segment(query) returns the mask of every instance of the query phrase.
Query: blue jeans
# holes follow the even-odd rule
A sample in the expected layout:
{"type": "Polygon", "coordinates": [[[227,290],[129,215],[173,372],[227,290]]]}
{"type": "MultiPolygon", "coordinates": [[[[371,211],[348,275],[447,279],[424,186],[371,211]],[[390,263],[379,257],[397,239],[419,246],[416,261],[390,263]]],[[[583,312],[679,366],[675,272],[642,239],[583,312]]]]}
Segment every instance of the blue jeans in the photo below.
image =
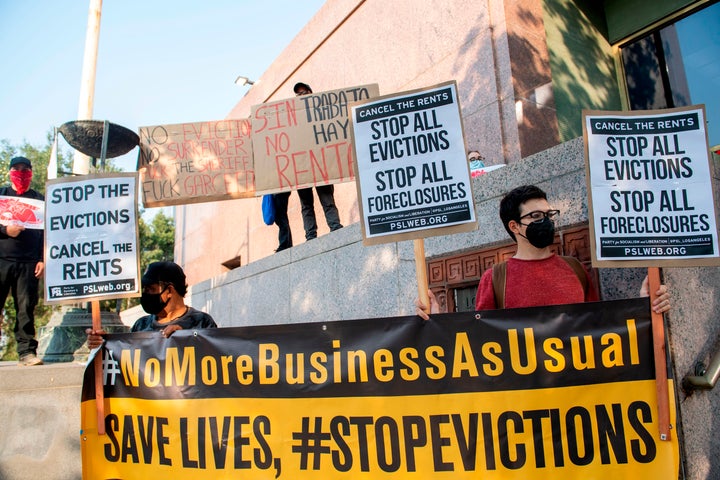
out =
{"type": "Polygon", "coordinates": [[[0,298],[3,306],[9,293],[11,292],[17,314],[16,320],[13,331],[17,345],[17,352],[19,357],[29,353],[36,353],[38,343],[35,337],[34,310],[38,302],[38,292],[39,280],[35,276],[36,262],[17,262],[0,259],[0,298]]]}

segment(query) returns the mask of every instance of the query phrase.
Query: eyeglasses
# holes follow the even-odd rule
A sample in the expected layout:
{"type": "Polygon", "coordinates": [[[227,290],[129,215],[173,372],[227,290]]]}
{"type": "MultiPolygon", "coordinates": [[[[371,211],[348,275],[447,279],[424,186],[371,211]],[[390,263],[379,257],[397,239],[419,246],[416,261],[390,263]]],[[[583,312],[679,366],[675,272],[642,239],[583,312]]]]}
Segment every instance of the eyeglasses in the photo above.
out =
{"type": "Polygon", "coordinates": [[[533,211],[521,216],[520,219],[521,220],[528,218],[533,222],[544,220],[546,218],[553,220],[559,215],[560,211],[555,209],[556,210],[541,211],[537,210],[533,211]]]}

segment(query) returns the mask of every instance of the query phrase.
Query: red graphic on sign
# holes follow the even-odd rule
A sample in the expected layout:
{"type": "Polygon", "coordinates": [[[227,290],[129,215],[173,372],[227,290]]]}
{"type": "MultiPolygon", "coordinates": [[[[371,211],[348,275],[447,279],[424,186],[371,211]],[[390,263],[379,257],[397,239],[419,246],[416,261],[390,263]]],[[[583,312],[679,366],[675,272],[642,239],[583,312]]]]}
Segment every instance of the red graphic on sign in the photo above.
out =
{"type": "Polygon", "coordinates": [[[38,225],[42,224],[43,220],[41,216],[36,215],[36,211],[38,211],[40,207],[33,206],[18,199],[5,197],[0,199],[0,224],[5,225],[15,224],[34,225],[38,225]]]}

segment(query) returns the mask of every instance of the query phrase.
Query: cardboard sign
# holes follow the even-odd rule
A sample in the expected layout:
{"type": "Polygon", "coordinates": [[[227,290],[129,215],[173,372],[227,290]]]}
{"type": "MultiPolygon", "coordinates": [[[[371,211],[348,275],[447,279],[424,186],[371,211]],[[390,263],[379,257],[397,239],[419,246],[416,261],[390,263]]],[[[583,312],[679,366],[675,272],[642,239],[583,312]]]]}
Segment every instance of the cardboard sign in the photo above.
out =
{"type": "Polygon", "coordinates": [[[81,446],[84,479],[149,478],[182,480],[223,479],[447,479],[534,480],[677,478],[680,463],[677,434],[668,441],[659,440],[649,301],[645,298],[600,303],[489,311],[476,318],[476,312],[435,315],[428,322],[412,317],[177,331],[167,340],[158,331],[108,335],[102,353],[106,435],[98,435],[94,368],[85,369],[81,411],[81,446]]]}
{"type": "Polygon", "coordinates": [[[8,226],[9,225],[20,225],[28,229],[44,229],[44,209],[45,205],[44,201],[40,200],[11,196],[0,196],[0,225],[8,226]]]}
{"type": "Polygon", "coordinates": [[[45,248],[45,304],[73,303],[80,300],[117,298],[136,296],[140,294],[137,219],[137,172],[60,178],[47,182],[45,248]]]}
{"type": "Polygon", "coordinates": [[[636,112],[583,111],[583,119],[590,214],[592,265],[622,267],[720,265],[720,258],[709,149],[706,136],[704,106],[636,112]]]}
{"type": "Polygon", "coordinates": [[[385,96],[352,106],[352,124],[358,181],[357,183],[364,245],[382,243],[475,230],[477,226],[468,165],[466,157],[462,121],[455,82],[449,82],[425,89],[385,96]]]}
{"type": "Polygon", "coordinates": [[[178,205],[250,197],[254,196],[254,175],[252,144],[250,137],[250,122],[246,119],[225,120],[144,127],[139,128],[140,152],[138,166],[143,203],[147,207],[178,205]]]}
{"type": "Polygon", "coordinates": [[[256,174],[256,191],[257,195],[350,181],[354,180],[353,157],[347,106],[351,103],[376,97],[379,91],[377,84],[372,84],[305,95],[284,100],[266,103],[252,107],[252,137],[256,174]]]}

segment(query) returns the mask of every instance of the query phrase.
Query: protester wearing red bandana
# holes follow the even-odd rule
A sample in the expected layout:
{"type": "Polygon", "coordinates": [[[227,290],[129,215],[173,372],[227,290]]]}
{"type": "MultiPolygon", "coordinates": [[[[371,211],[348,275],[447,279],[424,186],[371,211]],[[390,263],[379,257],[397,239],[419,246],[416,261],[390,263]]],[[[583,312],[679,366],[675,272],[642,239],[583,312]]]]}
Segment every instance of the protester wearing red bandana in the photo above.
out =
{"type": "Polygon", "coordinates": [[[11,169],[9,173],[10,180],[14,189],[15,189],[18,195],[23,195],[27,190],[28,192],[32,178],[32,168],[27,168],[22,170],[18,169],[11,169]]]}
{"type": "MultiPolygon", "coordinates": [[[[21,224],[0,225],[0,304],[4,305],[7,296],[11,291],[17,315],[14,331],[17,347],[19,365],[28,366],[41,365],[42,361],[37,356],[37,340],[35,339],[34,310],[38,302],[39,279],[44,272],[43,253],[44,231],[40,229],[27,229],[21,224]]],[[[44,201],[44,196],[30,188],[32,177],[32,165],[29,159],[22,157],[11,158],[9,169],[10,186],[0,187],[0,196],[11,197],[19,197],[44,201]]]]}

